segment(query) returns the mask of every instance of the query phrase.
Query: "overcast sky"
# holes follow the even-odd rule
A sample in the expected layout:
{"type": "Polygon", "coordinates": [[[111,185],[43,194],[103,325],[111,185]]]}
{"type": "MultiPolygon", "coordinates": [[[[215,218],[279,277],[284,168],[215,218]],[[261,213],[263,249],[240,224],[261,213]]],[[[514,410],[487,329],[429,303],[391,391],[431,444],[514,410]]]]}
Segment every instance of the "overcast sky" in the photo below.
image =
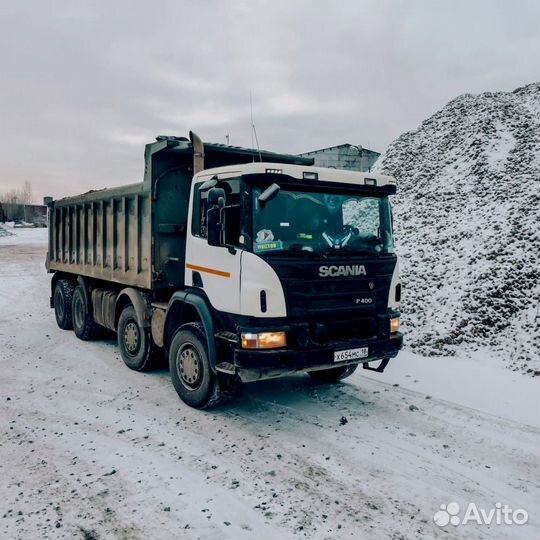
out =
{"type": "Polygon", "coordinates": [[[185,136],[191,128],[207,141],[224,142],[228,133],[232,144],[251,146],[250,89],[260,147],[270,150],[297,153],[348,142],[381,151],[402,132],[411,130],[458,94],[512,89],[540,79],[540,2],[536,0],[453,0],[253,1],[92,1],[0,1],[0,193],[29,179],[38,201],[44,194],[59,196],[142,180],[144,143],[163,133],[185,136]]]}

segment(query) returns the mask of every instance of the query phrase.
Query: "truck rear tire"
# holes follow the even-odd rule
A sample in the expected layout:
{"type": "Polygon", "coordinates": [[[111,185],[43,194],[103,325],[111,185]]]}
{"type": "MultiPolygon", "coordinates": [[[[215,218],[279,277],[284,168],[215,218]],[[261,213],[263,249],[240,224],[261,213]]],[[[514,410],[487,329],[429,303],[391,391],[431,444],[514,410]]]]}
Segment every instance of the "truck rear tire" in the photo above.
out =
{"type": "Polygon", "coordinates": [[[154,352],[155,346],[152,340],[149,329],[145,328],[140,325],[133,305],[129,304],[123,309],[118,322],[117,333],[118,344],[124,363],[131,369],[137,371],[148,371],[154,367],[154,352]]]}
{"type": "Polygon", "coordinates": [[[221,401],[221,391],[217,375],[211,370],[207,349],[207,340],[201,324],[197,323],[189,323],[181,326],[173,336],[169,352],[169,366],[172,382],[179,396],[187,405],[199,409],[210,407],[221,401]]]}
{"type": "Polygon", "coordinates": [[[311,377],[316,381],[320,383],[331,383],[339,381],[337,380],[342,380],[354,373],[358,366],[357,364],[342,366],[323,370],[309,371],[308,374],[311,377]]]}
{"type": "Polygon", "coordinates": [[[72,325],[76,336],[80,339],[86,341],[93,339],[96,336],[99,329],[98,325],[93,321],[87,304],[85,292],[80,285],[75,288],[73,295],[72,308],[72,325]]]}
{"type": "Polygon", "coordinates": [[[54,302],[55,316],[58,327],[65,330],[70,330],[73,328],[72,321],[72,303],[74,287],[73,283],[67,280],[61,279],[56,282],[54,293],[54,302]]]}

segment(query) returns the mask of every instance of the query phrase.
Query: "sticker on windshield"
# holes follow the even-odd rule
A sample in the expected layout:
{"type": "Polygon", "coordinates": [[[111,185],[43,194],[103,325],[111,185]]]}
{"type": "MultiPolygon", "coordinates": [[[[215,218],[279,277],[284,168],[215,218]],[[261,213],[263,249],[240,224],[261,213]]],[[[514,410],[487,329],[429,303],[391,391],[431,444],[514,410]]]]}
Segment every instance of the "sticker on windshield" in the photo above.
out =
{"type": "Polygon", "coordinates": [[[269,242],[274,240],[274,236],[272,231],[269,229],[262,229],[257,232],[256,238],[256,242],[258,243],[269,242]]]}
{"type": "Polygon", "coordinates": [[[256,241],[254,250],[255,252],[270,251],[282,250],[283,248],[283,242],[281,241],[272,241],[270,242],[257,242],[256,241]]]}

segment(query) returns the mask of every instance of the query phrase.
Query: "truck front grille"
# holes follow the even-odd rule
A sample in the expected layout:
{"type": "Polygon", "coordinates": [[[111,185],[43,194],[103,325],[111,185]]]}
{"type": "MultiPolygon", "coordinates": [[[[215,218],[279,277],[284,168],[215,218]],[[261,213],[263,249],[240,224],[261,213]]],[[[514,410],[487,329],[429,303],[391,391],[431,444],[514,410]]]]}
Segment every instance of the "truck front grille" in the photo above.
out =
{"type": "Polygon", "coordinates": [[[288,315],[292,316],[299,315],[309,316],[328,312],[352,310],[358,313],[362,312],[367,314],[386,307],[390,282],[390,278],[383,276],[373,278],[335,279],[316,280],[300,279],[283,279],[288,315]],[[366,303],[362,303],[366,299],[370,300],[366,303]]]}

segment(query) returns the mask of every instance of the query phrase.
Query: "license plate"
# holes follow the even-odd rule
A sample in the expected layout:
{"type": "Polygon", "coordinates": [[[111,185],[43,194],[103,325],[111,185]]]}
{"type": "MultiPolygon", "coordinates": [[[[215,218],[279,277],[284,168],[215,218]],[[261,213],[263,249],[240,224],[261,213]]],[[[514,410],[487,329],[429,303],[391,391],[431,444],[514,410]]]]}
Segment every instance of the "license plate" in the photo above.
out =
{"type": "Polygon", "coordinates": [[[363,348],[358,348],[338,351],[334,351],[334,362],[338,362],[356,359],[359,359],[368,357],[368,347],[361,347],[363,348]]]}

